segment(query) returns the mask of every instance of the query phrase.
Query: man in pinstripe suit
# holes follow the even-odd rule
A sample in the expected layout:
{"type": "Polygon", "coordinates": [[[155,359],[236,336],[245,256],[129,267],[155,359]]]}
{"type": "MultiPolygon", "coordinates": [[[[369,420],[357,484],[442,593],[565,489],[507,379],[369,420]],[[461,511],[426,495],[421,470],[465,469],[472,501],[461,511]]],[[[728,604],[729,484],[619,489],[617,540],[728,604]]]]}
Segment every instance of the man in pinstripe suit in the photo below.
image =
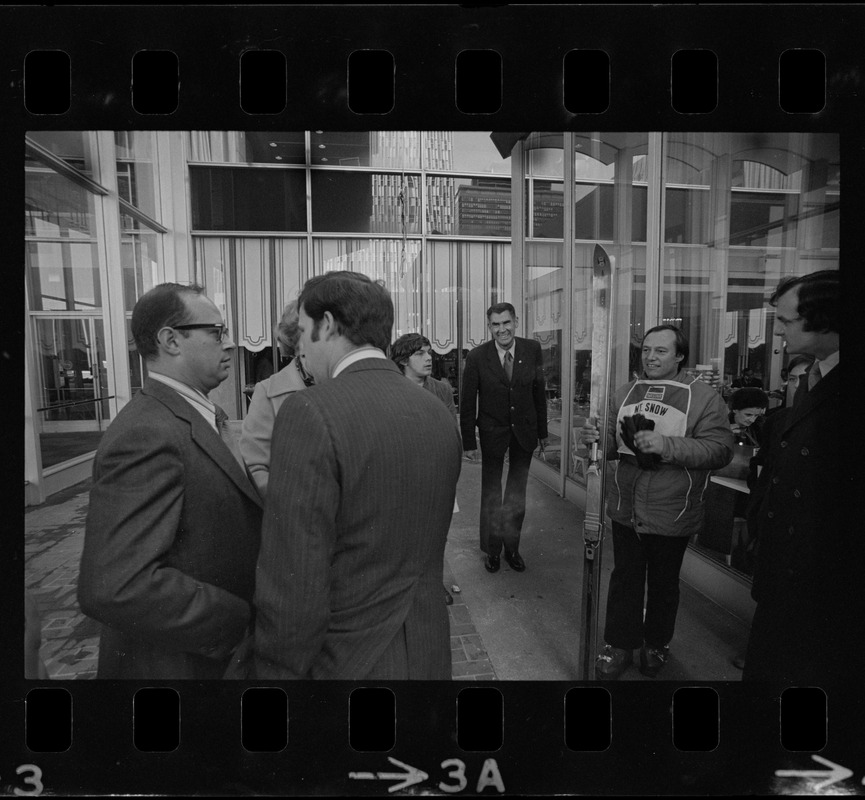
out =
{"type": "Polygon", "coordinates": [[[451,416],[439,399],[412,386],[386,354],[393,322],[393,304],[385,287],[356,272],[332,272],[308,280],[299,298],[300,352],[317,385],[286,400],[278,414],[273,434],[271,473],[256,580],[255,677],[267,679],[451,679],[448,615],[441,594],[444,551],[461,463],[461,444],[451,416]]]}

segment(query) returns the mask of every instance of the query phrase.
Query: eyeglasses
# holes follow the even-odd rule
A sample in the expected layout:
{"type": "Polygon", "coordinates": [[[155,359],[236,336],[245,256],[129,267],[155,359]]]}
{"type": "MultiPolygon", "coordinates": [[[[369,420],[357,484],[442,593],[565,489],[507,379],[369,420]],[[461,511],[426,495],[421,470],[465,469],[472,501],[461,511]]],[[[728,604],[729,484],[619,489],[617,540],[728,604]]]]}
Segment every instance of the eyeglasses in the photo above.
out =
{"type": "Polygon", "coordinates": [[[196,324],[187,324],[170,326],[177,330],[209,329],[217,333],[217,341],[221,342],[225,341],[229,335],[229,330],[227,326],[223,324],[198,323],[196,324]]]}

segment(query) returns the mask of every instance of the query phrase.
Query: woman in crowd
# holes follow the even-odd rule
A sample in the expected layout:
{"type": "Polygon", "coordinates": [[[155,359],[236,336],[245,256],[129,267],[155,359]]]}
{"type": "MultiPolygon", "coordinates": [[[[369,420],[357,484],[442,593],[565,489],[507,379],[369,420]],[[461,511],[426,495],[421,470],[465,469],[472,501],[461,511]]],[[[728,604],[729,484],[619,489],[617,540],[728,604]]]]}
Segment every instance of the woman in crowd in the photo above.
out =
{"type": "Polygon", "coordinates": [[[293,301],[286,306],[275,331],[281,355],[293,358],[288,365],[272,376],[258,383],[255,387],[247,414],[243,422],[240,443],[240,450],[249,472],[262,498],[266,495],[269,473],[271,437],[277,413],[285,399],[291,394],[313,384],[313,379],[305,371],[301,359],[296,351],[299,338],[297,302],[293,301]]]}
{"type": "Polygon", "coordinates": [[[737,444],[755,447],[760,446],[762,418],[768,407],[768,395],[761,389],[750,387],[744,387],[736,390],[732,395],[729,401],[730,410],[729,419],[737,444]]]}

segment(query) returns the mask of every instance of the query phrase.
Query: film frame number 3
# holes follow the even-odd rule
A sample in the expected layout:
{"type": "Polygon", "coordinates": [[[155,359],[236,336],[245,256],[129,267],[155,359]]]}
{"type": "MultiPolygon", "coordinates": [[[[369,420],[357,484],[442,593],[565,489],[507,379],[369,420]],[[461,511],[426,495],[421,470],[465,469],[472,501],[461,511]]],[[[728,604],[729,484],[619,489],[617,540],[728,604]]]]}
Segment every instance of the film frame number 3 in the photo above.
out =
{"type": "Polygon", "coordinates": [[[33,788],[31,789],[22,789],[16,786],[3,785],[1,775],[0,777],[0,793],[4,794],[8,794],[10,790],[15,796],[34,797],[42,794],[44,787],[42,783],[42,772],[40,768],[33,764],[24,764],[17,767],[15,771],[16,775],[23,776],[23,783],[33,788]]]}

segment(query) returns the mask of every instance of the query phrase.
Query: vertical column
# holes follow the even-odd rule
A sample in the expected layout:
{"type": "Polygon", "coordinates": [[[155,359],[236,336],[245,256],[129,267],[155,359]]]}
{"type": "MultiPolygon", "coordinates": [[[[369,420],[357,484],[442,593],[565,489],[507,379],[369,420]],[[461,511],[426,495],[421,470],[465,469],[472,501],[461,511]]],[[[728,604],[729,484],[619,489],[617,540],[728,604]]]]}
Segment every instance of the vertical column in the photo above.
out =
{"type": "Polygon", "coordinates": [[[42,465],[40,439],[41,427],[41,416],[36,409],[41,406],[40,401],[38,365],[35,361],[35,351],[32,340],[32,323],[29,306],[29,294],[25,293],[24,325],[25,329],[25,373],[24,377],[25,397],[25,505],[38,505],[45,501],[45,494],[42,478],[42,465]]]}
{"type": "Polygon", "coordinates": [[[511,302],[521,318],[527,319],[527,311],[525,307],[525,284],[527,278],[525,268],[525,217],[526,213],[525,192],[525,159],[524,140],[519,140],[512,149],[511,156],[511,266],[511,302]]]}
{"type": "Polygon", "coordinates": [[[726,321],[729,260],[731,187],[732,183],[731,170],[732,161],[729,138],[719,135],[715,151],[720,153],[712,162],[710,176],[710,241],[712,245],[709,249],[709,313],[708,326],[699,355],[695,354],[699,361],[692,359],[695,363],[711,363],[717,370],[719,376],[723,378],[724,364],[724,345],[726,321]]]}
{"type": "Polygon", "coordinates": [[[110,367],[107,372],[108,392],[116,398],[110,402],[111,418],[115,416],[131,398],[131,387],[126,327],[126,318],[121,259],[120,213],[117,186],[116,151],[113,131],[98,131],[93,134],[96,154],[93,162],[97,164],[99,181],[110,193],[95,199],[101,210],[101,222],[103,235],[98,237],[101,268],[106,357],[110,367]]]}
{"type": "Polygon", "coordinates": [[[157,174],[159,179],[159,198],[161,209],[161,220],[171,221],[165,225],[171,230],[163,236],[164,271],[161,279],[168,282],[190,283],[195,279],[193,245],[190,234],[191,222],[191,195],[188,191],[188,166],[186,154],[186,133],[178,131],[156,133],[157,174]]]}
{"type": "Polygon", "coordinates": [[[648,132],[647,175],[648,194],[647,201],[647,244],[645,310],[645,330],[657,325],[660,320],[662,281],[661,272],[661,262],[664,238],[664,191],[663,178],[664,134],[659,132],[648,132]]]}
{"type": "Polygon", "coordinates": [[[575,166],[574,161],[575,139],[573,132],[564,132],[563,137],[563,284],[563,296],[566,306],[562,314],[562,341],[561,390],[562,394],[561,423],[561,454],[559,480],[561,496],[565,497],[566,483],[573,442],[570,434],[573,414],[574,378],[574,363],[575,355],[573,342],[574,290],[574,245],[575,209],[574,190],[575,166]]]}
{"type": "Polygon", "coordinates": [[[614,178],[614,223],[613,227],[615,264],[614,330],[613,334],[615,346],[612,368],[614,372],[612,385],[617,387],[628,380],[629,352],[631,337],[631,302],[634,278],[633,235],[633,151],[629,147],[618,151],[616,155],[614,178]]]}

